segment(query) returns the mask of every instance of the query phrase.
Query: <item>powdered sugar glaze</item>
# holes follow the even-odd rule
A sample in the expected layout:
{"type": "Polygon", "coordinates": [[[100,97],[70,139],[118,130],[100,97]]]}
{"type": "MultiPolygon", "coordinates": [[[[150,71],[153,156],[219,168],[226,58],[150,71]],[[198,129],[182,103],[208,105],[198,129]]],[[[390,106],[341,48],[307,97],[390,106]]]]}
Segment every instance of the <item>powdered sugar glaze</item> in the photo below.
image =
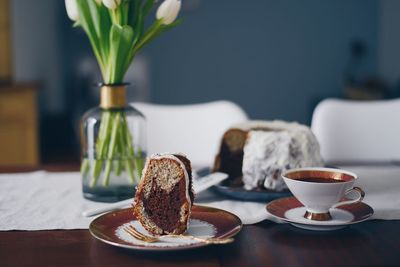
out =
{"type": "Polygon", "coordinates": [[[319,145],[314,135],[308,127],[297,123],[289,123],[281,121],[253,121],[251,122],[242,124],[235,127],[244,130],[249,130],[248,136],[244,148],[243,167],[242,167],[244,187],[249,190],[262,186],[268,189],[280,191],[287,188],[281,176],[282,172],[288,169],[301,167],[322,166],[323,161],[320,155],[320,150],[319,145]]]}

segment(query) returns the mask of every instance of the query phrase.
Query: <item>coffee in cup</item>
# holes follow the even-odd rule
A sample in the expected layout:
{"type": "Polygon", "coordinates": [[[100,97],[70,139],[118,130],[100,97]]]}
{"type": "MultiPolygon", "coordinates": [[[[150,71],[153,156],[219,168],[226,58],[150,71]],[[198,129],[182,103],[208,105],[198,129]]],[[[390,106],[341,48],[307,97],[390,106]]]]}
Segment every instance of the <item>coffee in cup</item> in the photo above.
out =
{"type": "Polygon", "coordinates": [[[357,179],[357,175],[353,173],[339,169],[327,168],[300,168],[289,170],[282,174],[284,180],[289,189],[298,200],[305,206],[306,210],[304,217],[311,220],[325,221],[332,219],[328,209],[359,202],[364,198],[365,193],[360,187],[353,187],[354,183],[357,179]],[[356,192],[359,196],[355,199],[340,201],[345,197],[351,194],[352,192],[356,192]]]}

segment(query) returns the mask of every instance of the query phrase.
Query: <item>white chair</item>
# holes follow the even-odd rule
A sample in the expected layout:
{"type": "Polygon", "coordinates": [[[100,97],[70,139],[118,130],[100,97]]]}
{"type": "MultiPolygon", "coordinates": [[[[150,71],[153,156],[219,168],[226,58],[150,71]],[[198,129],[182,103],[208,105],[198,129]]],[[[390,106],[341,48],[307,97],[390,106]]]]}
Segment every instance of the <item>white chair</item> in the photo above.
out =
{"type": "Polygon", "coordinates": [[[187,155],[195,167],[210,167],[213,162],[219,146],[223,133],[233,124],[241,122],[247,119],[246,113],[236,104],[228,101],[217,101],[202,104],[184,105],[161,105],[145,103],[133,103],[132,105],[146,116],[147,132],[147,140],[148,154],[163,152],[181,152],[187,155]]]}
{"type": "Polygon", "coordinates": [[[316,136],[321,146],[321,153],[326,162],[333,162],[340,163],[351,162],[355,163],[370,162],[388,162],[400,160],[400,99],[380,101],[355,101],[331,99],[327,99],[318,104],[314,111],[312,119],[312,130],[316,136]]]}

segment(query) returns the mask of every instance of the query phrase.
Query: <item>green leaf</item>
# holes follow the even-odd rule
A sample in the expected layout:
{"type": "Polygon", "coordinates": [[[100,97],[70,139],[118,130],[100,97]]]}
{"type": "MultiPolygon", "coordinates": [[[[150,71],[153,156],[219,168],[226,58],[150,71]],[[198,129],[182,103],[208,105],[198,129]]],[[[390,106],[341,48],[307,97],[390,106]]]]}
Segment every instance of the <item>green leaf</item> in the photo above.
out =
{"type": "Polygon", "coordinates": [[[110,71],[110,76],[106,83],[122,83],[124,75],[126,71],[126,61],[128,57],[130,50],[134,34],[132,27],[128,25],[120,26],[115,24],[111,27],[110,36],[110,55],[109,59],[110,71]]]}
{"type": "Polygon", "coordinates": [[[100,18],[100,14],[98,11],[98,7],[94,0],[87,0],[87,6],[89,10],[90,14],[91,21],[90,22],[93,26],[93,27],[98,38],[101,39],[101,27],[100,18]]]}
{"type": "Polygon", "coordinates": [[[95,25],[91,10],[91,3],[95,4],[93,0],[77,0],[78,9],[79,15],[79,22],[82,27],[86,33],[88,37],[95,55],[97,59],[104,76],[104,71],[105,61],[101,52],[101,46],[98,34],[97,34],[95,25]]]}
{"type": "Polygon", "coordinates": [[[128,59],[126,62],[126,69],[128,68],[133,59],[137,52],[147,44],[150,40],[154,39],[161,26],[162,25],[161,20],[158,20],[152,24],[142,38],[136,41],[137,35],[136,35],[129,52],[128,59]]]}
{"type": "Polygon", "coordinates": [[[175,22],[168,25],[163,25],[162,20],[158,20],[155,22],[153,24],[134,47],[132,53],[135,54],[141,49],[148,44],[158,36],[162,33],[175,27],[181,23],[183,19],[180,19],[176,21],[175,22]]]}
{"type": "Polygon", "coordinates": [[[149,13],[153,7],[154,5],[154,0],[147,0],[145,4],[143,5],[142,12],[144,17],[146,17],[150,14],[149,13]]]}
{"type": "Polygon", "coordinates": [[[135,28],[135,38],[134,38],[132,46],[136,44],[137,42],[141,37],[143,32],[144,24],[144,19],[142,15],[142,13],[139,13],[137,22],[136,23],[134,30],[135,28]]]}
{"type": "Polygon", "coordinates": [[[128,24],[128,22],[129,16],[128,16],[130,8],[131,2],[130,0],[124,0],[119,7],[120,8],[122,25],[124,25],[128,24]]]}
{"type": "Polygon", "coordinates": [[[107,64],[106,60],[108,59],[109,51],[109,38],[111,26],[111,20],[109,15],[108,10],[104,5],[100,5],[99,7],[98,5],[98,11],[100,19],[100,37],[99,35],[101,49],[102,53],[102,56],[105,61],[104,63],[107,64]]]}
{"type": "Polygon", "coordinates": [[[77,0],[78,8],[80,19],[75,25],[83,28],[88,36],[93,50],[101,69],[103,77],[105,83],[118,83],[123,82],[123,78],[136,53],[162,33],[178,25],[182,21],[180,20],[170,25],[163,25],[161,20],[156,20],[144,33],[144,26],[145,20],[154,6],[155,0],[123,0],[120,6],[115,10],[110,10],[103,5],[97,5],[95,0],[77,0]],[[129,25],[124,24],[129,23],[129,25]]]}
{"type": "Polygon", "coordinates": [[[141,1],[143,0],[132,0],[131,7],[131,13],[128,20],[129,22],[129,26],[130,24],[132,28],[136,28],[135,27],[137,23],[137,22],[141,7],[141,1]]]}
{"type": "Polygon", "coordinates": [[[139,38],[136,36],[140,35],[139,31],[137,30],[137,26],[141,9],[141,1],[143,0],[132,0],[130,12],[128,20],[129,25],[134,29],[135,36],[133,42],[133,43],[139,38]]]}
{"type": "Polygon", "coordinates": [[[154,0],[148,0],[140,7],[141,6],[138,7],[139,9],[136,16],[137,16],[134,27],[135,31],[135,37],[133,42],[132,47],[137,43],[142,36],[143,35],[144,27],[144,23],[145,19],[148,15],[150,11],[154,5],[154,0]]]}
{"type": "Polygon", "coordinates": [[[161,34],[173,28],[182,23],[183,19],[180,19],[176,21],[175,22],[168,25],[164,25],[161,20],[156,20],[148,29],[141,39],[136,43],[134,42],[130,52],[129,54],[129,58],[127,62],[128,66],[128,68],[131,61],[132,61],[137,52],[138,52],[152,41],[161,34]]]}

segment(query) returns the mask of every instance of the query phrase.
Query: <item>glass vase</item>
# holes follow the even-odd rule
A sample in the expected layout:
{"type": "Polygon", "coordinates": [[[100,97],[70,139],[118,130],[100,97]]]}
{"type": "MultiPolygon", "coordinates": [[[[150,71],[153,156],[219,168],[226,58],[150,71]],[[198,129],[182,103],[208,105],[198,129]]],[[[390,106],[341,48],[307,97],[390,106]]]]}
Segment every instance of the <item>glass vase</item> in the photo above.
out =
{"type": "Polygon", "coordinates": [[[86,199],[103,202],[113,202],[134,197],[136,186],[140,178],[146,156],[145,131],[145,119],[143,115],[126,102],[126,89],[127,85],[122,85],[102,85],[100,89],[101,91],[101,102],[100,106],[89,110],[83,116],[81,122],[81,168],[83,195],[86,199]]]}

